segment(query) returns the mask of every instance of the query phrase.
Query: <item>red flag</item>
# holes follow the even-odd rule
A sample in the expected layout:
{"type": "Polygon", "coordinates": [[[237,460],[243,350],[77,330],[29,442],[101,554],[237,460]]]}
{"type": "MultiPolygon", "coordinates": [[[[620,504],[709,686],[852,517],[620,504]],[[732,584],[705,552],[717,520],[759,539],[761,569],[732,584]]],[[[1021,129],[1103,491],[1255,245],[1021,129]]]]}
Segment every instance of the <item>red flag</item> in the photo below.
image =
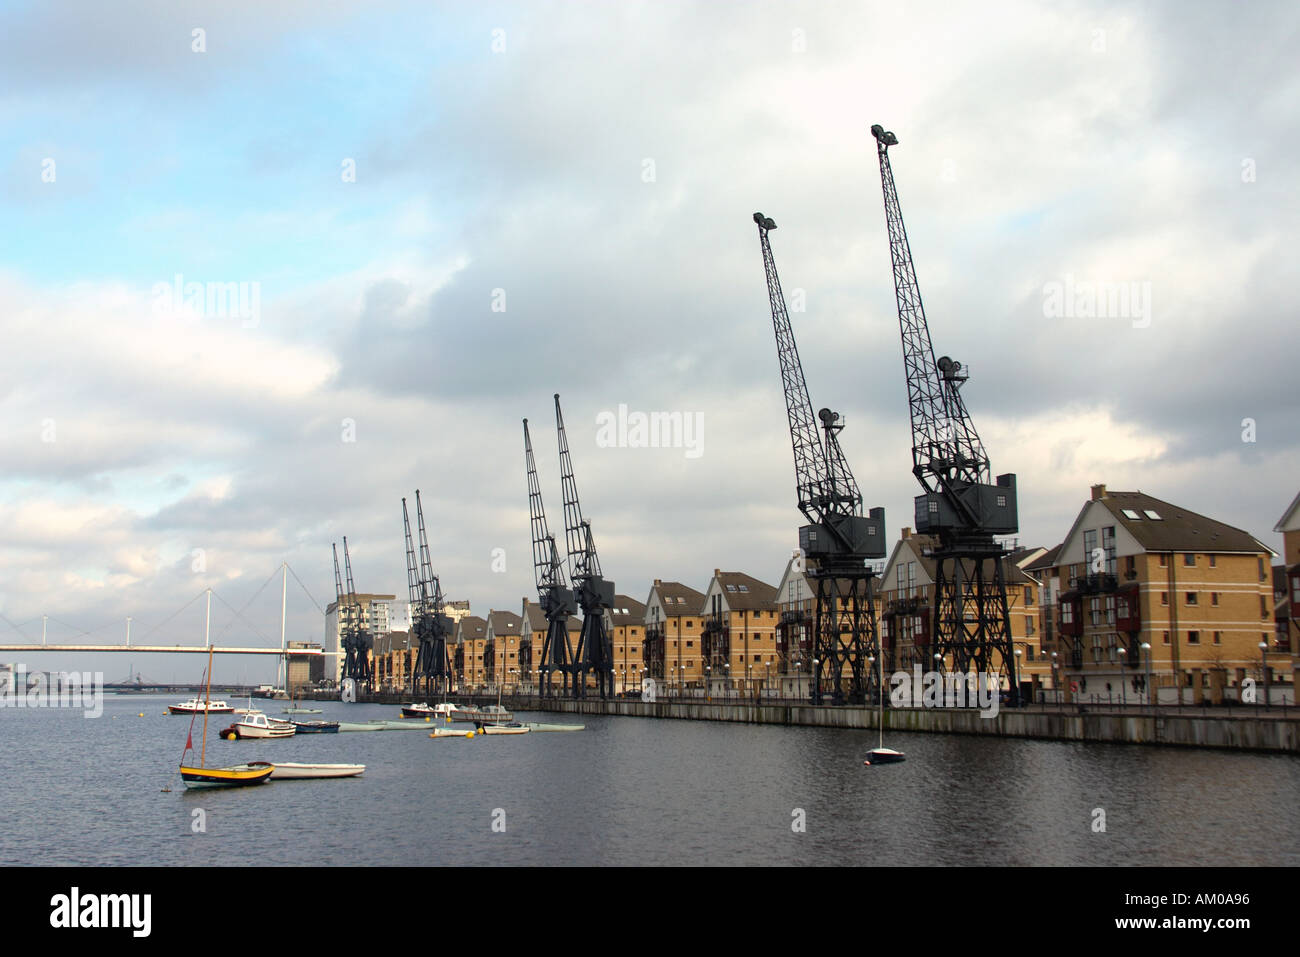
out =
{"type": "Polygon", "coordinates": [[[186,750],[192,750],[192,734],[187,732],[187,741],[186,750]]]}

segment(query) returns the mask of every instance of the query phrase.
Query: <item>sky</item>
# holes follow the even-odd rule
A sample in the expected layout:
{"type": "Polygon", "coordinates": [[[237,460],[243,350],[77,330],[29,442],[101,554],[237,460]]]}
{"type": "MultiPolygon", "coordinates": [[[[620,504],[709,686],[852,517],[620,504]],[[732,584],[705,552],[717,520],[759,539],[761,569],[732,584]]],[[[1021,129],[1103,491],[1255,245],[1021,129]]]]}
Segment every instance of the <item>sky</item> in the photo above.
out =
{"type": "MultiPolygon", "coordinates": [[[[434,564],[448,598],[469,598],[477,615],[534,598],[521,421],[528,417],[551,527],[563,528],[552,397],[560,392],[579,493],[608,579],[640,601],[656,577],[704,589],[715,567],[777,583],[798,537],[793,466],[754,211],[776,220],[773,245],[813,402],[844,413],[841,441],[869,507],[884,506],[891,541],[912,519],[911,439],[873,122],[897,133],[891,159],[935,347],[971,370],[963,394],[997,473],[1018,474],[1021,544],[1058,544],[1096,483],[1141,491],[1245,529],[1279,552],[1274,526],[1300,485],[1300,414],[1293,286],[1298,223],[1300,9],[1289,3],[486,3],[131,0],[58,4],[7,1],[0,11],[0,463],[0,642],[120,641],[130,616],[133,642],[202,644],[206,588],[217,643],[279,645],[280,563],[290,565],[288,639],[320,641],[334,589],[331,544],[347,535],[357,591],[406,595],[401,499],[421,489],[434,564]],[[625,414],[679,413],[700,431],[666,447],[635,447],[635,436],[598,427],[625,414]]],[[[42,654],[25,664],[196,682],[198,657],[42,654]]],[[[218,664],[217,680],[270,681],[272,659],[230,658],[218,664]]]]}

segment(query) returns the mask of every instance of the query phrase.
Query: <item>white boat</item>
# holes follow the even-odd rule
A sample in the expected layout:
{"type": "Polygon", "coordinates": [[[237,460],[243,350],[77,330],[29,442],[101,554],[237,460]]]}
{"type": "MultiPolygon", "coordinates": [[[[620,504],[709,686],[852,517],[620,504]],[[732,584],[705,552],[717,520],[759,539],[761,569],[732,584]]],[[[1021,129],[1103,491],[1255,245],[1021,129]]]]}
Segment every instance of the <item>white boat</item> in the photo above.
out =
{"type": "Polygon", "coordinates": [[[486,724],[506,724],[514,721],[514,714],[500,705],[488,705],[482,709],[472,706],[462,708],[458,707],[451,711],[452,720],[486,724]]]}
{"type": "Polygon", "coordinates": [[[480,733],[491,735],[505,735],[524,734],[529,733],[532,729],[528,726],[517,723],[508,723],[506,724],[480,724],[478,729],[480,733]]]}
{"type": "Polygon", "coordinates": [[[885,693],[883,681],[883,656],[880,661],[880,670],[878,674],[877,694],[879,702],[878,718],[879,740],[878,747],[870,750],[863,763],[867,766],[901,762],[905,760],[905,755],[897,750],[885,748],[883,744],[884,714],[884,699],[885,693]]]}
{"type": "Polygon", "coordinates": [[[866,765],[872,765],[899,762],[905,760],[905,755],[901,752],[892,749],[881,747],[871,749],[864,763],[866,765]]]}
{"type": "MultiPolygon", "coordinates": [[[[337,778],[359,776],[365,771],[365,764],[323,764],[278,762],[271,765],[274,769],[270,776],[272,780],[337,778]]],[[[264,762],[251,762],[255,766],[264,762]]]]}
{"type": "Polygon", "coordinates": [[[473,737],[477,732],[471,729],[468,730],[463,728],[442,728],[436,727],[428,734],[432,738],[442,738],[447,737],[468,738],[473,737]]]}
{"type": "Polygon", "coordinates": [[[580,724],[576,725],[552,724],[530,722],[526,724],[532,731],[539,732],[577,732],[585,729],[585,725],[580,724]]]}
{"type": "Polygon", "coordinates": [[[241,738],[278,738],[291,736],[295,734],[297,729],[291,722],[286,722],[270,719],[263,713],[259,711],[250,711],[235,725],[241,738]]]}
{"type": "Polygon", "coordinates": [[[222,700],[215,700],[207,702],[197,698],[193,698],[178,704],[169,705],[169,712],[173,714],[207,714],[232,713],[234,709],[222,700]]]}

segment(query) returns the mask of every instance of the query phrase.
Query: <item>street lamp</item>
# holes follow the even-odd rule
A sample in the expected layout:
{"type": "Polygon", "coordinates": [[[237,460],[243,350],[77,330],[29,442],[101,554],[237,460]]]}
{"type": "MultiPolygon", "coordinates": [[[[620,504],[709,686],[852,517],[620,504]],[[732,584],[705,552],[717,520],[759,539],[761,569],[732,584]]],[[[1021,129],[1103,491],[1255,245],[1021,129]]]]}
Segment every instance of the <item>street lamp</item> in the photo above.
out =
{"type": "Polygon", "coordinates": [[[726,679],[727,698],[731,697],[731,678],[730,680],[731,667],[730,662],[724,663],[726,679]]]}
{"type": "Polygon", "coordinates": [[[1120,665],[1121,669],[1120,674],[1120,679],[1122,698],[1122,704],[1126,707],[1126,691],[1125,684],[1126,674],[1124,670],[1124,666],[1126,662],[1127,649],[1121,646],[1117,649],[1120,656],[1120,665]]]}
{"type": "Polygon", "coordinates": [[[1268,673],[1266,661],[1267,647],[1267,642],[1262,640],[1258,646],[1261,652],[1261,671],[1264,688],[1264,699],[1265,709],[1269,710],[1269,690],[1268,673]]]}
{"type": "Polygon", "coordinates": [[[705,686],[706,700],[711,701],[711,665],[705,665],[705,686]]]}
{"type": "Polygon", "coordinates": [[[1152,648],[1149,642],[1143,642],[1140,647],[1142,651],[1146,651],[1147,669],[1146,686],[1145,690],[1148,703],[1152,708],[1152,712],[1154,715],[1154,707],[1152,677],[1152,648]]]}
{"type": "MultiPolygon", "coordinates": [[[[1022,674],[1020,664],[1022,653],[1022,649],[1018,647],[1014,647],[1015,665],[1015,672],[1012,678],[1017,682],[1022,674]]],[[[1018,687],[1011,687],[1012,682],[1009,679],[1009,691],[1011,696],[1011,700],[1017,705],[1020,703],[1018,687]]]]}
{"type": "Polygon", "coordinates": [[[821,699],[819,675],[819,660],[815,656],[812,660],[812,702],[815,704],[821,704],[821,699]]]}

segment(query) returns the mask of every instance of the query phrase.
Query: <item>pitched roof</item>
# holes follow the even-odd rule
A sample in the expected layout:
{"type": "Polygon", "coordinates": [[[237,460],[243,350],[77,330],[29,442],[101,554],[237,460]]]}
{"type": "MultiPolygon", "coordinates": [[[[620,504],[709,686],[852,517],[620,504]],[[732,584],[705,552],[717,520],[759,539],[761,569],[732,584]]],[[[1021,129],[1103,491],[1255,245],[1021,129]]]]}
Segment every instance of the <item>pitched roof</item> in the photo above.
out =
{"type": "Polygon", "coordinates": [[[679,582],[671,581],[663,581],[656,579],[652,586],[652,594],[657,594],[661,604],[668,615],[698,615],[705,599],[704,594],[679,582]]]}
{"type": "Polygon", "coordinates": [[[1049,549],[1042,555],[1026,565],[1024,570],[1031,573],[1041,571],[1045,571],[1055,566],[1058,557],[1064,542],[1049,549]]]}
{"type": "Polygon", "coordinates": [[[1281,533],[1284,527],[1292,516],[1300,506],[1300,492],[1295,497],[1282,516],[1274,526],[1273,531],[1277,533],[1281,533]]]}
{"type": "Polygon", "coordinates": [[[539,604],[526,600],[524,607],[528,622],[528,631],[546,631],[548,627],[544,611],[539,604]]]}
{"type": "Polygon", "coordinates": [[[1140,492],[1107,492],[1098,499],[1146,551],[1236,552],[1272,554],[1272,550],[1244,531],[1140,492]]]}
{"type": "Polygon", "coordinates": [[[642,603],[628,596],[619,594],[615,596],[613,606],[610,610],[610,617],[615,625],[636,624],[641,624],[643,620],[646,606],[642,603]]]}
{"type": "Polygon", "coordinates": [[[522,618],[508,611],[498,611],[494,610],[489,613],[492,635],[519,634],[522,618]]]}
{"type": "MultiPolygon", "coordinates": [[[[901,545],[910,547],[917,557],[928,578],[933,582],[937,577],[937,564],[932,555],[932,550],[939,545],[939,537],[935,535],[913,532],[908,538],[900,540],[901,545]]],[[[1037,582],[1028,572],[1039,562],[1044,560],[1047,556],[1043,556],[1023,569],[1014,563],[1012,552],[1003,558],[1004,578],[1008,586],[1031,584],[1037,582]]],[[[986,580],[990,580],[993,572],[992,559],[984,559],[984,571],[986,580]]],[[[896,589],[895,582],[881,581],[879,587],[881,591],[891,591],[896,589]]],[[[1049,550],[1048,555],[1060,550],[1059,545],[1053,550],[1049,550]]]]}
{"type": "Polygon", "coordinates": [[[458,622],[457,640],[473,640],[486,638],[486,621],[481,616],[466,616],[458,622]]]}
{"type": "MultiPolygon", "coordinates": [[[[725,572],[715,569],[714,579],[721,587],[728,608],[734,611],[775,610],[777,593],[776,588],[744,573],[736,572],[725,572]]],[[[706,614],[707,610],[704,606],[704,596],[701,595],[700,614],[706,614]]]]}

